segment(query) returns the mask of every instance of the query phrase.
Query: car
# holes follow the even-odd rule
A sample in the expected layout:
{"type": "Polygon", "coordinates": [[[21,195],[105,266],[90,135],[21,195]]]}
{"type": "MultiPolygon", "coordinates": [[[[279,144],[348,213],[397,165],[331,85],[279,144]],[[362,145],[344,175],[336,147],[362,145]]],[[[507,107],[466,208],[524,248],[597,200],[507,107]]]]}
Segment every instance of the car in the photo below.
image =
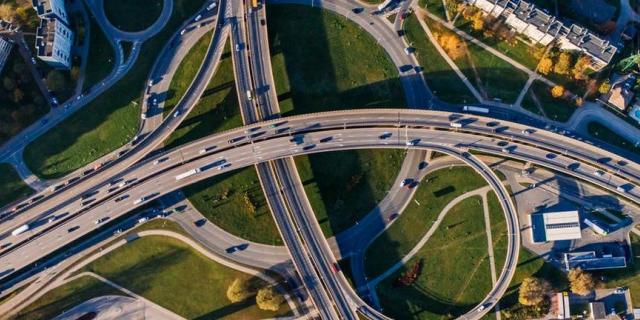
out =
{"type": "Polygon", "coordinates": [[[73,226],[75,227],[72,227],[67,230],[68,232],[69,233],[70,233],[79,229],[81,227],[77,226],[73,226]]]}
{"type": "Polygon", "coordinates": [[[390,215],[388,219],[390,221],[394,220],[395,219],[399,216],[399,213],[394,213],[390,215]]]}
{"type": "Polygon", "coordinates": [[[173,118],[174,118],[178,117],[180,114],[180,110],[178,110],[174,113],[173,118]]]}
{"type": "Polygon", "coordinates": [[[241,49],[240,44],[236,44],[235,47],[236,52],[239,52],[241,49]]]}
{"type": "Polygon", "coordinates": [[[195,22],[199,21],[202,17],[202,15],[200,14],[196,16],[194,20],[195,22]]]}
{"type": "Polygon", "coordinates": [[[404,50],[405,54],[410,55],[412,53],[412,49],[409,47],[408,47],[404,48],[404,50]]]}
{"type": "Polygon", "coordinates": [[[203,218],[204,219],[200,219],[194,222],[194,223],[197,227],[201,227],[205,225],[207,221],[207,220],[203,218]]]}
{"type": "Polygon", "coordinates": [[[47,223],[51,223],[57,220],[57,218],[54,214],[54,216],[50,217],[47,222],[47,223]]]}
{"type": "Polygon", "coordinates": [[[379,137],[379,139],[387,139],[392,136],[392,133],[388,132],[383,132],[379,137]]]}
{"type": "Polygon", "coordinates": [[[242,244],[230,247],[225,250],[226,252],[230,254],[238,251],[242,251],[246,249],[249,245],[249,244],[244,243],[246,244],[242,244]]]}
{"type": "Polygon", "coordinates": [[[266,23],[265,19],[261,19],[260,22],[261,26],[265,26],[266,24],[266,23]]]}
{"type": "Polygon", "coordinates": [[[34,64],[35,66],[36,62],[36,61],[34,57],[30,57],[32,58],[30,59],[32,64],[34,64]]]}
{"type": "Polygon", "coordinates": [[[117,197],[114,201],[116,202],[119,202],[128,198],[129,198],[129,195],[127,194],[117,197]]]}
{"type": "Polygon", "coordinates": [[[213,9],[217,6],[217,3],[216,2],[212,2],[212,3],[208,5],[206,9],[208,10],[206,11],[209,11],[213,9]]]}
{"type": "Polygon", "coordinates": [[[333,264],[332,262],[331,268],[334,273],[338,273],[340,269],[337,263],[335,261],[333,264]]]}
{"type": "Polygon", "coordinates": [[[360,7],[356,7],[351,10],[354,14],[358,14],[364,11],[364,8],[360,7]]]}
{"type": "Polygon", "coordinates": [[[418,165],[418,169],[421,170],[425,169],[428,165],[429,164],[425,161],[421,161],[418,165]]]}
{"type": "Polygon", "coordinates": [[[323,143],[329,142],[334,139],[332,138],[334,137],[329,136],[331,137],[327,137],[320,139],[320,142],[323,143]]]}
{"type": "Polygon", "coordinates": [[[522,134],[527,135],[529,135],[535,131],[532,129],[524,129],[523,131],[522,129],[522,134]]]}
{"type": "Polygon", "coordinates": [[[94,225],[95,223],[96,225],[101,223],[107,220],[109,218],[107,217],[104,217],[100,218],[94,221],[94,225]]]}
{"type": "Polygon", "coordinates": [[[413,182],[413,179],[409,178],[405,178],[407,179],[403,179],[400,184],[400,187],[408,186],[409,185],[413,182]]]}
{"type": "Polygon", "coordinates": [[[614,290],[614,294],[624,294],[626,293],[626,289],[624,288],[618,288],[614,290]]]}
{"type": "Polygon", "coordinates": [[[477,311],[478,312],[482,312],[485,308],[485,306],[483,305],[479,307],[477,311]]]}
{"type": "Polygon", "coordinates": [[[186,29],[182,29],[180,33],[180,35],[184,35],[186,33],[186,29]]]}
{"type": "Polygon", "coordinates": [[[163,157],[159,159],[158,159],[153,162],[154,165],[156,165],[160,163],[162,163],[168,160],[170,158],[168,157],[163,157]]]}
{"type": "Polygon", "coordinates": [[[54,107],[58,105],[59,104],[57,98],[53,97],[51,99],[51,103],[54,107]]]}
{"type": "Polygon", "coordinates": [[[413,146],[417,145],[420,141],[420,139],[412,139],[414,140],[407,141],[406,144],[408,146],[413,146]]]}
{"type": "Polygon", "coordinates": [[[601,177],[604,176],[604,172],[601,170],[595,170],[594,173],[594,175],[599,176],[597,177],[601,177]]]}

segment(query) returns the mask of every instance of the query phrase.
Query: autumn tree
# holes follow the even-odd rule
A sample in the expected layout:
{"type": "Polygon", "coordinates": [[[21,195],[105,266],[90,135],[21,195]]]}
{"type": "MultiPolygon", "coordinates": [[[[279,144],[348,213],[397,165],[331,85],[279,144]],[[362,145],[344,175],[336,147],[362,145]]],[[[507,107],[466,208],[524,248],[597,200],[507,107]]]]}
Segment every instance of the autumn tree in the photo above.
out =
{"type": "Polygon", "coordinates": [[[543,302],[551,287],[547,281],[533,277],[528,277],[523,280],[521,284],[519,289],[518,300],[520,304],[527,306],[533,306],[538,305],[543,302]]]}
{"type": "Polygon", "coordinates": [[[12,5],[11,4],[3,3],[4,4],[0,4],[0,19],[9,22],[13,22],[14,18],[15,11],[12,5]]]}
{"type": "Polygon", "coordinates": [[[226,293],[229,300],[233,303],[239,302],[244,300],[251,296],[252,293],[249,286],[247,280],[235,279],[228,288],[226,293]]]}
{"type": "Polygon", "coordinates": [[[538,70],[541,74],[546,75],[550,73],[553,69],[553,60],[550,58],[546,57],[542,59],[541,60],[538,65],[538,70]]]}
{"type": "Polygon", "coordinates": [[[472,28],[477,31],[484,29],[485,21],[483,15],[481,11],[479,11],[474,14],[471,20],[472,22],[472,28]]]}
{"type": "Polygon", "coordinates": [[[563,96],[565,92],[565,90],[563,86],[557,85],[553,87],[552,86],[551,93],[554,98],[559,98],[563,96]]]}
{"type": "Polygon", "coordinates": [[[586,295],[590,293],[595,287],[595,281],[590,273],[586,272],[579,268],[569,270],[568,277],[571,291],[576,294],[581,295],[586,295]]]}
{"type": "Polygon", "coordinates": [[[611,89],[611,82],[610,84],[609,80],[605,80],[605,81],[601,83],[601,84],[598,88],[598,92],[601,94],[607,94],[611,89]]]}
{"type": "Polygon", "coordinates": [[[577,60],[572,70],[574,80],[585,80],[587,77],[585,73],[590,64],[591,61],[589,57],[583,55],[579,58],[577,60]]]}
{"type": "Polygon", "coordinates": [[[568,74],[571,66],[572,58],[570,54],[566,52],[561,52],[558,57],[558,59],[554,67],[554,72],[558,74],[564,75],[568,74]]]}
{"type": "Polygon", "coordinates": [[[453,34],[442,34],[437,38],[439,43],[442,47],[447,53],[451,59],[455,60],[461,58],[465,52],[464,45],[460,38],[453,34]]]}
{"type": "Polygon", "coordinates": [[[259,308],[263,310],[273,311],[277,311],[280,307],[284,300],[283,296],[275,291],[275,290],[272,286],[268,286],[259,290],[256,297],[256,302],[259,308]]]}

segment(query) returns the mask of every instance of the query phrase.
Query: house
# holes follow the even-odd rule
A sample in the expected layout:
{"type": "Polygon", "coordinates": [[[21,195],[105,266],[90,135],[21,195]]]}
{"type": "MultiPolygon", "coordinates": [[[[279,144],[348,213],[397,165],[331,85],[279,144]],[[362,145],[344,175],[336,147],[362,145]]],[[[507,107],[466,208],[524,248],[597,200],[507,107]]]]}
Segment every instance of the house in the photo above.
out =
{"type": "Polygon", "coordinates": [[[69,26],[69,21],[64,4],[64,0],[33,0],[33,5],[41,19],[40,24],[36,32],[36,39],[35,46],[38,58],[39,58],[54,67],[67,69],[71,67],[72,52],[73,40],[74,34],[69,26]]]}
{"type": "Polygon", "coordinates": [[[613,81],[608,97],[606,102],[612,106],[617,108],[622,111],[625,111],[633,99],[634,95],[632,90],[636,80],[635,76],[631,75],[622,76],[613,81]]]}
{"type": "Polygon", "coordinates": [[[589,67],[597,72],[609,64],[618,49],[608,41],[600,38],[588,29],[575,24],[567,25],[556,17],[538,8],[533,4],[523,0],[467,0],[468,3],[477,7],[489,15],[496,17],[504,17],[505,23],[515,31],[526,36],[533,42],[546,46],[553,42],[557,43],[562,50],[571,50],[580,51],[590,58],[589,67]]]}
{"type": "Polygon", "coordinates": [[[578,268],[585,270],[596,270],[620,268],[624,268],[627,266],[626,261],[626,257],[622,251],[622,254],[617,253],[614,256],[614,252],[604,253],[597,254],[595,251],[588,251],[586,252],[572,252],[564,253],[564,265],[567,270],[578,268]]]}

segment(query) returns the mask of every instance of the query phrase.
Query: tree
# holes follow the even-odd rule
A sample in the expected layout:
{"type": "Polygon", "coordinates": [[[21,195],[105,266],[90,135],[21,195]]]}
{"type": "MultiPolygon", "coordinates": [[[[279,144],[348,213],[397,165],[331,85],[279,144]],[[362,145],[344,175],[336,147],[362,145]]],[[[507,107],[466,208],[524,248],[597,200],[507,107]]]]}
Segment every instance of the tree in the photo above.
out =
{"type": "Polygon", "coordinates": [[[259,308],[263,310],[276,311],[278,310],[280,306],[284,301],[283,296],[276,292],[272,286],[268,286],[259,290],[256,297],[256,302],[259,308]]]}
{"type": "Polygon", "coordinates": [[[569,270],[568,277],[570,284],[570,288],[573,293],[580,295],[586,295],[590,293],[595,287],[595,281],[590,273],[586,272],[579,268],[569,270]]]}
{"type": "Polygon", "coordinates": [[[563,86],[557,85],[553,87],[552,86],[551,93],[554,98],[559,98],[563,96],[565,92],[565,90],[563,86]]]}
{"type": "Polygon", "coordinates": [[[233,303],[239,302],[244,300],[251,296],[252,293],[246,280],[235,279],[228,288],[226,293],[229,300],[233,303]]]}
{"type": "Polygon", "coordinates": [[[586,79],[586,75],[585,73],[590,64],[591,60],[589,57],[583,55],[577,60],[572,71],[574,79],[577,80],[582,80],[586,79]]]}
{"type": "Polygon", "coordinates": [[[46,84],[49,90],[56,92],[63,90],[66,86],[66,81],[63,74],[60,71],[54,70],[50,72],[49,72],[46,78],[46,84]]]}
{"type": "Polygon", "coordinates": [[[607,94],[611,89],[611,82],[610,84],[609,80],[605,80],[605,81],[601,83],[601,84],[598,88],[598,92],[601,94],[607,94]]]}
{"type": "Polygon", "coordinates": [[[553,60],[550,58],[546,57],[540,60],[538,67],[538,71],[542,74],[546,75],[550,73],[553,69],[553,60]]]}
{"type": "Polygon", "coordinates": [[[4,3],[5,4],[0,4],[0,19],[9,22],[13,22],[14,14],[15,11],[12,5],[4,3]]]}
{"type": "Polygon", "coordinates": [[[569,73],[572,58],[570,54],[566,52],[561,52],[558,57],[558,61],[556,63],[554,67],[554,72],[558,74],[565,75],[569,73]]]}
{"type": "Polygon", "coordinates": [[[540,304],[544,301],[546,296],[550,290],[550,286],[548,282],[544,280],[533,277],[528,277],[523,280],[520,286],[519,291],[518,300],[520,304],[527,306],[535,306],[540,304]]]}
{"type": "Polygon", "coordinates": [[[13,92],[13,102],[18,103],[19,103],[23,100],[24,96],[24,95],[23,91],[18,88],[15,88],[13,92]]]}
{"type": "Polygon", "coordinates": [[[444,34],[437,38],[440,44],[450,57],[451,59],[455,60],[460,58],[464,55],[465,51],[463,44],[459,37],[453,34],[444,34]]]}
{"type": "Polygon", "coordinates": [[[472,20],[472,28],[477,31],[484,29],[484,25],[485,23],[483,15],[481,11],[479,11],[474,14],[471,20],[472,20]]]}

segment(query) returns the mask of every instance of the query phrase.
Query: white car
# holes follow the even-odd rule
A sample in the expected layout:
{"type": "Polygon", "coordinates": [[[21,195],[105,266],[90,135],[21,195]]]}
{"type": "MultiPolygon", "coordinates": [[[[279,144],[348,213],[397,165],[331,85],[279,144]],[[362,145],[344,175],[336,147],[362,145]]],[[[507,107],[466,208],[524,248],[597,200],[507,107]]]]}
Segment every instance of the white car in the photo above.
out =
{"type": "Polygon", "coordinates": [[[594,174],[599,177],[602,177],[604,174],[604,172],[600,170],[596,170],[595,172],[594,170],[594,174]]]}
{"type": "Polygon", "coordinates": [[[213,2],[209,5],[208,5],[206,9],[208,10],[206,11],[209,11],[213,9],[217,6],[217,3],[215,2],[213,2]]]}
{"type": "Polygon", "coordinates": [[[175,112],[173,116],[175,118],[179,116],[180,115],[180,111],[179,110],[175,112]]]}
{"type": "Polygon", "coordinates": [[[182,29],[180,33],[180,35],[184,35],[186,33],[186,29],[182,29]]]}
{"type": "Polygon", "coordinates": [[[200,20],[202,17],[202,16],[200,13],[199,15],[195,17],[194,21],[196,21],[196,22],[200,20]]]}

